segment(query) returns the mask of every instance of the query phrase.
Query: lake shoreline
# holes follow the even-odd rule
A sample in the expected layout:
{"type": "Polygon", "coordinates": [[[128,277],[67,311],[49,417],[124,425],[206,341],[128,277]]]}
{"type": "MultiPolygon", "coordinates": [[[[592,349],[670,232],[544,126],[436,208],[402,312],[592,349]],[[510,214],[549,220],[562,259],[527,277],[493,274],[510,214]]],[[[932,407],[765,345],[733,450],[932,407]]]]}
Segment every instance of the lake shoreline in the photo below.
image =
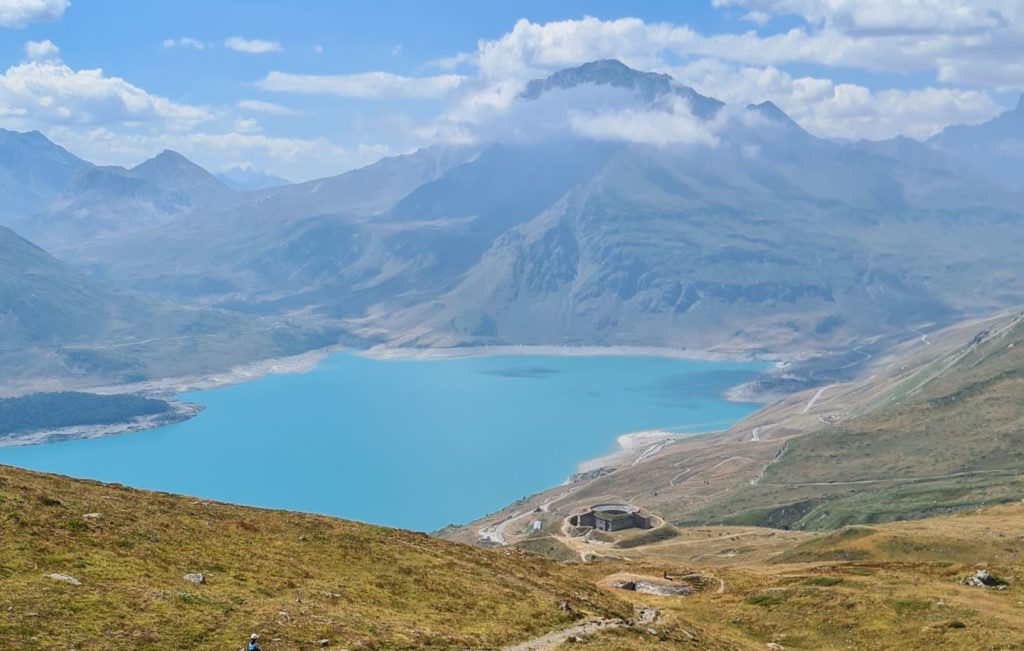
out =
{"type": "MultiPolygon", "coordinates": [[[[581,470],[590,467],[593,457],[601,457],[616,443],[630,454],[629,460],[619,459],[616,465],[638,461],[681,438],[683,432],[698,432],[704,427],[717,427],[716,420],[733,418],[733,414],[743,412],[738,419],[757,406],[730,406],[721,398],[730,386],[748,379],[764,371],[767,365],[763,363],[723,364],[724,368],[741,375],[720,375],[714,373],[695,383],[681,380],[688,373],[702,373],[719,369],[717,362],[686,364],[676,355],[634,355],[635,360],[625,356],[630,350],[615,349],[618,359],[605,361],[593,353],[614,352],[607,349],[575,349],[573,355],[558,355],[544,361],[534,355],[535,362],[523,355],[515,359],[504,359],[490,355],[474,355],[476,361],[466,359],[458,363],[432,365],[404,363],[386,364],[354,350],[333,357],[332,362],[316,367],[317,361],[334,351],[318,351],[316,355],[268,362],[212,377],[179,379],[131,387],[155,392],[184,388],[193,389],[225,385],[228,380],[253,379],[255,374],[290,373],[296,376],[307,375],[298,372],[315,366],[319,375],[321,369],[331,377],[349,377],[344,382],[361,389],[363,372],[380,381],[382,377],[401,378],[401,383],[376,384],[357,404],[369,405],[370,420],[356,422],[352,420],[362,418],[350,402],[360,391],[347,391],[337,394],[337,399],[349,401],[342,420],[325,421],[347,423],[348,434],[373,453],[365,458],[371,460],[375,467],[386,469],[389,463],[404,464],[411,455],[403,451],[383,448],[374,439],[358,436],[367,422],[379,423],[389,412],[380,408],[389,401],[389,390],[422,402],[421,388],[434,384],[440,394],[455,405],[454,413],[463,408],[464,401],[482,386],[496,387],[486,392],[495,409],[483,407],[477,401],[470,410],[483,410],[480,416],[489,428],[492,417],[497,425],[493,432],[503,432],[500,423],[505,422],[505,434],[495,434],[495,445],[504,438],[507,442],[501,454],[496,454],[487,446],[472,444],[477,450],[472,472],[489,476],[491,480],[476,478],[493,485],[483,493],[501,496],[493,505],[498,505],[520,490],[526,493],[562,480],[582,463],[581,470]],[[545,437],[562,439],[556,434],[565,433],[565,443],[552,443],[537,449],[552,450],[541,460],[527,457],[535,436],[527,436],[517,443],[516,431],[531,433],[546,431],[545,437]],[[521,466],[546,476],[540,483],[525,483],[521,472],[514,472],[517,478],[510,484],[504,480],[510,468],[521,466]],[[574,400],[591,401],[591,407],[578,415],[573,414],[560,397],[563,391],[574,400]],[[518,416],[527,405],[532,405],[534,414],[526,419],[522,425],[495,415],[511,409],[518,416]],[[699,408],[689,404],[687,397],[691,391],[707,400],[706,412],[690,411],[699,408]],[[674,392],[681,400],[668,402],[658,397],[665,391],[674,392]],[[491,465],[500,470],[498,476],[478,470],[491,465]],[[606,418],[595,414],[611,409],[606,418]],[[343,369],[362,369],[353,375],[343,369]],[[499,403],[518,406],[499,407],[499,403]],[[512,389],[507,395],[502,387],[512,389]],[[623,409],[617,407],[621,400],[623,409]]],[[[130,437],[133,442],[121,444],[105,443],[97,447],[61,447],[56,456],[43,452],[9,458],[33,459],[39,466],[26,465],[44,471],[73,474],[72,469],[88,463],[98,468],[109,462],[93,461],[81,462],[79,455],[109,459],[106,450],[118,450],[128,454],[123,462],[128,468],[141,449],[157,451],[143,457],[149,459],[176,457],[191,449],[194,440],[219,441],[214,446],[235,445],[239,436],[249,445],[260,426],[265,440],[280,440],[285,432],[314,446],[321,437],[319,421],[307,419],[307,415],[316,413],[315,404],[335,404],[329,398],[333,393],[309,389],[290,398],[279,392],[280,387],[306,386],[311,387],[319,382],[315,377],[307,380],[274,380],[267,390],[253,389],[260,398],[251,408],[237,401],[237,393],[211,392],[207,399],[200,394],[177,395],[178,400],[213,407],[226,401],[241,413],[214,411],[195,421],[185,422],[151,436],[130,437]],[[265,404],[266,416],[250,423],[257,404],[265,404]]],[[[42,443],[87,438],[122,438],[110,435],[139,431],[167,423],[134,421],[126,425],[97,426],[10,439],[8,445],[42,443]]],[[[141,470],[134,468],[129,471],[114,470],[104,478],[155,490],[190,493],[229,502],[243,500],[247,494],[231,487],[223,494],[179,487],[174,482],[189,484],[176,477],[164,484],[156,483],[161,474],[146,474],[148,484],[133,483],[132,478],[141,470]]],[[[461,500],[452,500],[452,521],[464,521],[478,516],[494,506],[490,505],[477,509],[482,499],[475,498],[458,507],[461,500]]],[[[365,515],[344,515],[318,505],[315,499],[308,502],[293,502],[279,507],[333,514],[342,517],[358,517],[395,526],[395,523],[365,515]]],[[[209,477],[210,490],[219,490],[217,460],[229,456],[220,450],[202,460],[211,468],[199,475],[209,477]]],[[[430,443],[437,450],[458,450],[451,446],[461,440],[476,441],[463,436],[473,432],[466,431],[457,438],[439,436],[430,443]]],[[[247,503],[276,508],[279,495],[275,492],[270,502],[251,498],[247,503]]],[[[322,457],[313,455],[299,464],[302,468],[317,467],[322,457]]],[[[259,446],[238,448],[246,455],[266,455],[259,446]]],[[[475,432],[475,421],[449,415],[475,432]]],[[[550,354],[554,350],[533,348],[532,352],[550,354]]],[[[443,426],[438,432],[446,433],[459,430],[459,424],[455,430],[443,426]]],[[[84,471],[76,471],[78,476],[94,476],[84,471]]],[[[418,466],[426,473],[432,472],[430,467],[418,466]]],[[[124,392],[124,385],[109,389],[124,392]]],[[[344,460],[346,454],[328,456],[344,460]]],[[[479,352],[498,353],[494,349],[479,352]]],[[[363,459],[361,454],[350,459],[363,459]]]]}
{"type": "MultiPolygon", "coordinates": [[[[124,384],[103,385],[78,390],[104,395],[123,394],[138,394],[167,401],[172,407],[173,413],[163,418],[144,418],[97,425],[85,425],[49,430],[39,430],[0,439],[0,448],[27,445],[38,445],[81,439],[91,439],[150,430],[185,421],[197,416],[203,409],[199,406],[177,400],[176,396],[186,392],[214,390],[261,379],[269,375],[306,373],[331,356],[348,352],[379,361],[442,360],[493,356],[620,357],[639,356],[692,361],[772,363],[778,368],[791,362],[782,356],[659,347],[618,345],[610,346],[521,345],[444,348],[418,348],[375,346],[361,351],[341,345],[333,345],[289,356],[269,358],[236,366],[223,372],[174,377],[124,384]]],[[[655,431],[625,433],[616,439],[616,449],[602,455],[580,461],[572,478],[605,467],[617,467],[624,462],[633,463],[651,446],[666,446],[677,440],[706,432],[684,433],[655,431]]],[[[751,381],[730,388],[722,395],[726,401],[739,403],[760,403],[757,394],[749,389],[751,381]]]]}
{"type": "Polygon", "coordinates": [[[778,364],[792,362],[794,356],[778,354],[764,354],[738,351],[732,352],[668,347],[620,345],[601,346],[581,345],[497,345],[436,348],[417,348],[374,346],[357,354],[380,360],[431,360],[491,356],[578,356],[613,357],[630,356],[657,357],[690,361],[725,362],[760,362],[778,364]]]}
{"type": "Polygon", "coordinates": [[[204,409],[201,405],[173,400],[168,400],[169,412],[148,416],[143,416],[117,422],[100,424],[71,426],[53,429],[43,429],[12,434],[0,438],[0,448],[48,444],[74,440],[92,439],[145,431],[179,423],[193,418],[204,409]]]}

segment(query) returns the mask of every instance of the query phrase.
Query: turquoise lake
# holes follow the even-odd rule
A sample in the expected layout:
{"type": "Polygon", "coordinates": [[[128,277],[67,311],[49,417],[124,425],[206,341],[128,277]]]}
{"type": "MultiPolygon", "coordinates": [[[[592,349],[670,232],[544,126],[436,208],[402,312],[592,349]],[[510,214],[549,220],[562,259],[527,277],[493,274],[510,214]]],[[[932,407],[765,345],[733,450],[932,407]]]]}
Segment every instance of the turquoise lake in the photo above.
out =
{"type": "Polygon", "coordinates": [[[655,429],[697,433],[724,428],[754,411],[759,406],[725,401],[726,389],[756,377],[767,365],[754,363],[695,362],[653,357],[489,356],[440,360],[377,360],[349,353],[333,355],[306,374],[272,375],[251,382],[208,391],[181,394],[180,399],[206,406],[193,420],[141,433],[0,450],[0,463],[241,504],[322,513],[379,524],[429,531],[451,523],[464,523],[494,511],[519,498],[563,482],[582,461],[614,451],[616,438],[625,433],[655,429]]]}

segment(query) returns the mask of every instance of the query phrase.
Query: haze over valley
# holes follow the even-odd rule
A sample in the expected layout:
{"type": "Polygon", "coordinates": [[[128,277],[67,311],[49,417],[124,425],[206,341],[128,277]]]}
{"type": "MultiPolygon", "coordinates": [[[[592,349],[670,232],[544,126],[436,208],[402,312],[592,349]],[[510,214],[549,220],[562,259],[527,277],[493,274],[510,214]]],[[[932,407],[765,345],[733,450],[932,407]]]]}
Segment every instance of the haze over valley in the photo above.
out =
{"type": "Polygon", "coordinates": [[[351,6],[310,2],[112,3],[0,0],[0,230],[0,540],[0,648],[310,648],[647,649],[1019,648],[1024,642],[1019,534],[1024,522],[1024,75],[1024,8],[1018,0],[936,1],[715,0],[625,8],[600,2],[351,6]]]}

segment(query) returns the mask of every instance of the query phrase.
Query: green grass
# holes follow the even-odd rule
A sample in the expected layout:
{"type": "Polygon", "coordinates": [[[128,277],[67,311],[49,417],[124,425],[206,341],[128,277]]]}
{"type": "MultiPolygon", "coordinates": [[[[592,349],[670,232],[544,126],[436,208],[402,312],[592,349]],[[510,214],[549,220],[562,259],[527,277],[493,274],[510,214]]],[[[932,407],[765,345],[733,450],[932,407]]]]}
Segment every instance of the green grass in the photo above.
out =
{"type": "Polygon", "coordinates": [[[621,540],[615,544],[615,547],[621,549],[628,549],[670,540],[679,536],[679,531],[671,525],[666,524],[661,527],[632,537],[621,540]]]}
{"type": "Polygon", "coordinates": [[[843,583],[843,579],[838,577],[820,576],[818,577],[812,577],[803,581],[803,585],[822,587],[831,587],[843,583]]]}

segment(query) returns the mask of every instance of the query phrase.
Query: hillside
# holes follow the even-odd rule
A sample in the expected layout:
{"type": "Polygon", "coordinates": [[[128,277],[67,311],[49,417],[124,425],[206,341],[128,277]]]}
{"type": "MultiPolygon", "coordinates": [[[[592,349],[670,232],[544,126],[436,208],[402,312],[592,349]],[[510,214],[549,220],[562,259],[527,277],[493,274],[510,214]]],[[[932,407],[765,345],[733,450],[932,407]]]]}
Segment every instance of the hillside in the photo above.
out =
{"type": "Polygon", "coordinates": [[[257,359],[299,353],[314,347],[337,343],[337,331],[292,325],[286,318],[273,321],[223,311],[185,307],[124,290],[99,282],[68,266],[6,228],[0,227],[0,369],[5,379],[3,394],[18,393],[23,387],[33,389],[131,382],[220,371],[257,359]]]}
{"type": "Polygon", "coordinates": [[[38,131],[21,133],[0,129],[0,191],[6,200],[0,208],[0,226],[8,225],[42,210],[64,190],[76,174],[90,166],[90,164],[51,142],[38,131]]]}
{"type": "Polygon", "coordinates": [[[576,569],[519,553],[485,551],[432,539],[423,535],[300,514],[243,508],[2,468],[0,472],[0,516],[5,544],[0,545],[0,583],[5,614],[0,618],[0,648],[156,649],[236,649],[254,629],[264,635],[266,649],[316,648],[316,640],[330,639],[335,646],[361,648],[492,648],[559,628],[587,616],[628,616],[630,607],[586,582],[576,569]],[[75,577],[81,586],[47,578],[54,573],[75,577]],[[203,572],[206,584],[189,583],[184,576],[203,572]],[[571,603],[572,613],[559,609],[562,600],[571,603]]]}
{"type": "MultiPolygon", "coordinates": [[[[1019,398],[1024,390],[1024,319],[1019,315],[1002,315],[924,334],[865,364],[865,378],[793,394],[761,410],[728,431],[682,439],[652,450],[640,464],[627,457],[617,468],[579,477],[568,487],[554,488],[450,534],[469,543],[513,516],[549,501],[548,512],[541,517],[548,528],[587,504],[626,499],[682,526],[719,524],[823,531],[846,525],[916,518],[1020,500],[1024,495],[1024,415],[1019,398]]],[[[526,522],[519,519],[504,530],[509,541],[522,539],[526,522]]]]}
{"type": "Polygon", "coordinates": [[[1019,506],[908,523],[842,530],[831,535],[720,527],[682,529],[676,539],[614,551],[616,558],[562,565],[515,549],[487,550],[446,542],[423,535],[303,514],[252,509],[5,468],[0,468],[0,515],[4,544],[0,544],[0,647],[24,649],[237,649],[252,631],[259,631],[267,651],[326,648],[371,649],[506,649],[510,651],[547,651],[557,648],[754,650],[775,644],[787,649],[893,648],[914,649],[1010,648],[1024,640],[1024,620],[1019,616],[1021,551],[1007,541],[1019,536],[1023,513],[1019,506]],[[618,589],[616,583],[627,579],[665,582],[692,587],[690,597],[664,597],[618,589]],[[956,583],[983,567],[1011,582],[1006,590],[989,590],[956,583]],[[204,583],[185,579],[201,572],[204,583]]]}
{"type": "Polygon", "coordinates": [[[1023,187],[1020,171],[1024,154],[1024,96],[1023,94],[1014,109],[1005,112],[986,122],[976,125],[956,125],[948,127],[928,140],[928,144],[943,151],[948,152],[972,164],[979,170],[1005,184],[1019,189],[1023,187]]]}
{"type": "Polygon", "coordinates": [[[14,228],[51,251],[67,245],[136,229],[155,226],[199,212],[224,210],[242,201],[242,195],[228,187],[207,171],[176,152],[167,150],[132,168],[91,166],[78,172],[46,208],[17,222],[14,228]]]}
{"type": "MultiPolygon", "coordinates": [[[[1024,408],[1019,399],[1024,393],[1024,321],[1019,317],[980,330],[965,346],[937,358],[860,408],[868,412],[851,418],[837,417],[834,426],[790,441],[785,453],[765,471],[758,485],[745,488],[731,499],[730,510],[746,503],[763,505],[726,518],[805,528],[833,528],[857,522],[875,522],[934,514],[1000,502],[1021,500],[1024,493],[1024,408]]],[[[716,509],[712,507],[701,512],[706,517],[716,509]]]]}

